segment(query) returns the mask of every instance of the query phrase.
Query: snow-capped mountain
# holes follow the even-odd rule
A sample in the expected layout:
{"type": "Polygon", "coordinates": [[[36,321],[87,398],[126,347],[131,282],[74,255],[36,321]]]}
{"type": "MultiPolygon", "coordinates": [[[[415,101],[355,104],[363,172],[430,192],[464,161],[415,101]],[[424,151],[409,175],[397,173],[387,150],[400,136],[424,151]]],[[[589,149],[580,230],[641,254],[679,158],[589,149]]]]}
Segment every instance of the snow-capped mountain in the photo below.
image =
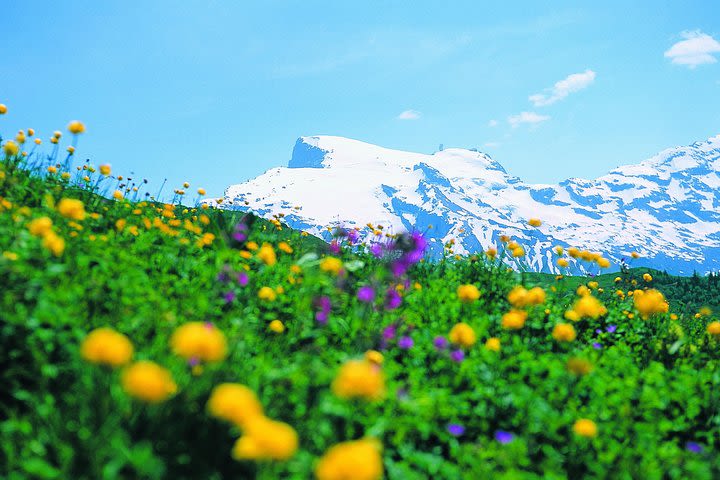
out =
{"type": "Polygon", "coordinates": [[[393,150],[346,138],[330,136],[302,137],[298,139],[287,167],[274,168],[252,180],[228,187],[220,207],[250,210],[266,218],[282,213],[290,226],[321,236],[327,236],[326,226],[363,227],[366,223],[381,224],[391,231],[417,230],[427,232],[432,252],[439,253],[448,239],[456,239],[455,252],[474,253],[500,244],[499,235],[510,235],[526,248],[527,260],[534,270],[550,272],[557,271],[551,249],[554,245],[571,246],[603,253],[617,270],[621,259],[636,250],[643,256],[633,265],[647,265],[679,274],[720,270],[720,138],[719,134],[704,142],[666,150],[637,165],[622,166],[595,180],[571,178],[557,185],[529,184],[507,173],[501,165],[483,153],[472,150],[449,148],[430,155],[393,150]],[[530,227],[526,221],[534,216],[544,222],[539,228],[530,227]]]}

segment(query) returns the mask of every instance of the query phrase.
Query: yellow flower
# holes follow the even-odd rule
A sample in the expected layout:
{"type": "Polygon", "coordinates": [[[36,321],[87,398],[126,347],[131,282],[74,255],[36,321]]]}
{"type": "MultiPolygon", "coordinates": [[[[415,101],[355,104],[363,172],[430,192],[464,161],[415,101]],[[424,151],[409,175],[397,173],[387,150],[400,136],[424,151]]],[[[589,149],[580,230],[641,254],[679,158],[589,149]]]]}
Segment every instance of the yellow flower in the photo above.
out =
{"type": "Polygon", "coordinates": [[[245,385],[233,383],[224,383],[216,386],[212,391],[207,406],[208,412],[213,416],[220,419],[228,421],[241,428],[245,426],[251,419],[258,417],[263,416],[263,408],[254,392],[245,385]]]}
{"type": "Polygon", "coordinates": [[[701,316],[709,316],[713,313],[711,308],[706,306],[704,306],[700,308],[698,312],[701,316]]]}
{"type": "Polygon", "coordinates": [[[84,124],[80,121],[74,120],[69,123],[67,128],[70,133],[75,134],[75,135],[84,133],[86,129],[84,124]]]}
{"type": "Polygon", "coordinates": [[[277,294],[272,288],[265,286],[258,291],[258,298],[262,300],[270,301],[270,302],[274,301],[277,297],[277,294]]]}
{"type": "Polygon", "coordinates": [[[42,237],[51,232],[53,223],[51,219],[45,216],[32,220],[28,225],[28,230],[33,236],[42,237]]]}
{"type": "Polygon", "coordinates": [[[643,280],[646,282],[652,282],[653,278],[649,273],[644,273],[643,276],[643,280]]]}
{"type": "Polygon", "coordinates": [[[520,310],[511,310],[503,315],[502,318],[501,324],[504,329],[514,330],[521,329],[526,321],[527,317],[527,312],[520,310]]]}
{"type": "Polygon", "coordinates": [[[661,292],[655,289],[650,289],[646,291],[638,290],[634,291],[633,299],[634,305],[643,318],[647,319],[650,316],[659,313],[667,313],[669,309],[669,305],[661,292]]]}
{"type": "Polygon", "coordinates": [[[382,448],[380,443],[376,439],[366,438],[360,440],[345,442],[335,445],[328,450],[319,461],[315,469],[315,474],[318,480],[380,480],[383,475],[383,468],[381,452],[382,448]]]}
{"type": "Polygon", "coordinates": [[[208,362],[219,361],[225,358],[227,351],[227,342],[224,334],[211,323],[195,322],[189,322],[177,328],[171,337],[170,341],[171,347],[174,353],[188,360],[194,359],[208,362]]]}
{"type": "Polygon", "coordinates": [[[80,221],[84,219],[86,215],[83,203],[79,200],[75,199],[63,198],[59,202],[57,207],[58,211],[63,217],[71,219],[80,221]]]}
{"type": "Polygon", "coordinates": [[[600,284],[596,281],[589,281],[587,285],[591,290],[595,290],[598,289],[599,285],[600,284]]]}
{"type": "Polygon", "coordinates": [[[489,247],[485,252],[485,255],[490,259],[492,260],[496,258],[497,254],[497,249],[493,247],[489,247]]]}
{"type": "Polygon", "coordinates": [[[177,391],[177,387],[169,371],[155,363],[150,361],[138,361],[125,369],[122,374],[121,379],[121,383],[123,388],[126,393],[145,402],[152,403],[158,403],[165,400],[177,391]]]}
{"type": "Polygon", "coordinates": [[[42,244],[47,249],[55,256],[58,257],[64,252],[65,246],[65,240],[58,236],[53,232],[51,231],[44,236],[42,244]]]}
{"type": "Polygon", "coordinates": [[[593,438],[597,436],[597,427],[595,423],[591,420],[582,418],[576,421],[573,427],[574,432],[579,436],[589,438],[593,438]]]}
{"type": "Polygon", "coordinates": [[[197,193],[201,196],[207,195],[206,194],[206,190],[203,188],[199,188],[197,191],[197,193]]]}
{"type": "Polygon", "coordinates": [[[370,400],[375,400],[380,398],[384,395],[385,389],[384,377],[380,368],[376,365],[364,360],[350,360],[343,365],[332,384],[332,390],[335,395],[344,399],[356,397],[364,398],[370,400]]]}
{"type": "Polygon", "coordinates": [[[558,258],[556,262],[557,266],[564,268],[568,267],[569,265],[569,261],[565,258],[558,258]]]}
{"type": "Polygon", "coordinates": [[[477,339],[476,334],[472,327],[466,323],[460,322],[453,326],[449,333],[449,338],[452,343],[466,347],[470,347],[475,344],[477,339]]]}
{"type": "Polygon", "coordinates": [[[610,266],[610,261],[606,258],[602,257],[597,259],[597,263],[599,267],[604,268],[609,268],[610,266]]]}
{"type": "Polygon", "coordinates": [[[113,193],[112,197],[117,200],[122,200],[124,197],[123,193],[119,190],[115,190],[113,193]]]}
{"type": "Polygon", "coordinates": [[[330,273],[334,275],[338,275],[342,268],[342,261],[335,257],[326,257],[321,260],[320,264],[320,268],[322,271],[330,273]]]}
{"type": "Polygon", "coordinates": [[[257,460],[287,460],[295,454],[298,448],[298,436],[296,432],[290,425],[261,416],[258,416],[249,420],[244,427],[244,435],[237,440],[232,451],[233,458],[240,460],[248,459],[257,460]]]}
{"type": "Polygon", "coordinates": [[[578,319],[587,317],[595,319],[607,313],[607,310],[598,299],[588,293],[576,301],[572,309],[577,315],[578,319]]]}
{"type": "Polygon", "coordinates": [[[622,280],[622,278],[620,277],[615,277],[614,282],[617,283],[621,282],[622,280]]]}
{"type": "Polygon", "coordinates": [[[0,115],[3,115],[7,113],[7,106],[4,104],[0,104],[0,115]]]}
{"type": "Polygon", "coordinates": [[[257,250],[259,247],[257,243],[253,241],[249,241],[251,242],[247,242],[246,247],[248,250],[253,251],[257,250]]]}
{"type": "Polygon", "coordinates": [[[293,250],[292,248],[287,242],[283,241],[278,244],[278,248],[282,251],[289,254],[293,252],[293,250]]]}
{"type": "Polygon", "coordinates": [[[381,365],[383,363],[384,359],[383,354],[375,350],[369,350],[367,351],[366,351],[364,356],[366,360],[372,363],[377,365],[381,365]]]}
{"type": "Polygon", "coordinates": [[[539,305],[545,302],[546,298],[546,292],[540,287],[533,287],[532,289],[528,290],[523,287],[518,285],[509,292],[507,297],[510,304],[517,308],[521,308],[532,305],[539,305]]]}
{"type": "Polygon", "coordinates": [[[111,173],[111,166],[108,164],[104,164],[99,167],[100,173],[104,176],[109,176],[111,173]]]}
{"type": "Polygon", "coordinates": [[[283,333],[285,329],[285,327],[282,321],[276,319],[270,322],[269,327],[270,330],[276,333],[283,333]]]}
{"type": "Polygon", "coordinates": [[[264,243],[257,253],[258,258],[263,261],[266,265],[271,266],[275,265],[277,261],[276,253],[271,245],[267,243],[264,243]]]}
{"type": "Polygon", "coordinates": [[[487,340],[485,344],[485,348],[491,351],[497,352],[500,351],[501,347],[501,342],[499,338],[495,337],[492,337],[487,340]]]}
{"type": "Polygon", "coordinates": [[[113,367],[117,367],[126,364],[131,360],[133,353],[133,346],[129,339],[124,335],[109,328],[98,328],[89,333],[81,344],[81,356],[86,360],[92,363],[101,364],[105,364],[113,367]]]}
{"type": "Polygon", "coordinates": [[[569,324],[565,324],[561,323],[556,325],[553,330],[552,335],[554,339],[560,342],[570,342],[576,339],[576,333],[574,327],[569,324]]]}
{"type": "Polygon", "coordinates": [[[529,225],[534,227],[538,227],[542,225],[542,221],[540,219],[536,218],[531,218],[528,222],[529,225]]]}
{"type": "Polygon", "coordinates": [[[2,256],[8,260],[12,261],[16,261],[19,257],[19,255],[17,253],[9,251],[3,251],[2,256]]]}
{"type": "Polygon", "coordinates": [[[720,322],[718,321],[712,321],[714,322],[710,322],[707,326],[707,333],[714,336],[720,336],[720,322]]]}
{"type": "Polygon", "coordinates": [[[521,257],[525,255],[525,251],[524,250],[521,246],[517,246],[516,248],[512,249],[512,256],[516,258],[521,257]]]}
{"type": "Polygon", "coordinates": [[[3,147],[4,151],[7,156],[14,156],[18,154],[19,152],[19,146],[14,142],[10,140],[8,141],[7,141],[3,147]]]}
{"type": "Polygon", "coordinates": [[[480,292],[476,286],[471,284],[467,284],[461,285],[457,288],[457,295],[461,302],[466,303],[471,303],[479,299],[480,295],[480,292]]]}
{"type": "Polygon", "coordinates": [[[632,258],[634,259],[638,259],[640,256],[640,254],[636,252],[632,252],[631,255],[632,258]]]}
{"type": "Polygon", "coordinates": [[[246,250],[241,250],[239,253],[240,257],[244,258],[245,259],[250,259],[252,256],[251,252],[250,252],[246,250]]]}

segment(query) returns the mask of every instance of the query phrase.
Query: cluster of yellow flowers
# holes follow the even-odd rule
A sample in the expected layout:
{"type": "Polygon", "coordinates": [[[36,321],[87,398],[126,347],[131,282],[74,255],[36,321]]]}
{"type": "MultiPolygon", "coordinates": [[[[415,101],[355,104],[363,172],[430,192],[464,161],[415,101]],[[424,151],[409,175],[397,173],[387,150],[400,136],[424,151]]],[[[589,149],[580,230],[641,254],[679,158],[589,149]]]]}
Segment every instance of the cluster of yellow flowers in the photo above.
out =
{"type": "MultiPolygon", "coordinates": [[[[121,375],[121,384],[126,393],[143,401],[150,403],[162,402],[178,390],[169,371],[153,362],[149,361],[138,361],[124,369],[121,375]]],[[[134,349],[131,342],[126,336],[108,328],[99,328],[89,333],[82,343],[80,349],[81,355],[87,362],[106,365],[115,368],[128,364],[132,358],[134,349]]]]}
{"type": "Polygon", "coordinates": [[[572,308],[565,312],[565,319],[573,321],[578,321],[584,318],[589,318],[596,319],[606,314],[607,314],[607,309],[597,298],[592,295],[591,289],[586,286],[582,285],[576,290],[579,297],[575,302],[572,308]]]}
{"type": "Polygon", "coordinates": [[[43,247],[50,251],[55,257],[62,255],[65,249],[65,240],[54,232],[52,220],[48,216],[43,216],[30,221],[27,226],[29,232],[34,236],[41,238],[43,247]]]}
{"type": "Polygon", "coordinates": [[[460,322],[453,326],[449,333],[448,337],[452,343],[465,347],[471,347],[476,343],[477,339],[476,333],[471,326],[464,322],[460,322]]]}
{"type": "Polygon", "coordinates": [[[243,434],[236,442],[232,450],[233,457],[239,460],[286,460],[292,457],[298,449],[298,436],[295,430],[288,424],[270,419],[265,416],[262,406],[254,392],[247,386],[235,383],[223,383],[215,387],[211,393],[207,406],[208,412],[216,418],[227,421],[240,428],[243,434]]]}
{"type": "Polygon", "coordinates": [[[661,292],[655,289],[650,289],[648,290],[635,290],[633,293],[633,301],[635,308],[640,314],[645,319],[655,314],[662,313],[667,313],[669,310],[669,305],[664,296],[661,292]]]}
{"type": "Polygon", "coordinates": [[[466,303],[471,303],[477,301],[481,295],[479,289],[475,285],[469,284],[461,285],[457,288],[457,296],[461,302],[466,303]]]}

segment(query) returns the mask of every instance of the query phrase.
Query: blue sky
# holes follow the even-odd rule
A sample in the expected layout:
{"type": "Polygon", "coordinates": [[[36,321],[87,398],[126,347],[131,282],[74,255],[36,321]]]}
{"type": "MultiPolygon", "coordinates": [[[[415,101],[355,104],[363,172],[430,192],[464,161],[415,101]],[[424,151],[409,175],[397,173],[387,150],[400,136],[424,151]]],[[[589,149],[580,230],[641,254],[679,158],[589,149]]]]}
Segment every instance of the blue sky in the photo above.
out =
{"type": "Polygon", "coordinates": [[[517,2],[513,5],[483,5],[476,1],[349,2],[311,1],[155,1],[151,2],[75,1],[51,7],[44,1],[4,3],[0,80],[0,101],[10,109],[0,120],[0,131],[6,138],[20,128],[34,127],[44,139],[72,119],[84,120],[89,131],[81,138],[79,154],[96,164],[111,163],[115,172],[147,177],[158,186],[166,176],[173,187],[187,180],[219,196],[228,184],[238,183],[288,161],[295,139],[302,135],[326,134],[350,137],[392,148],[432,153],[439,145],[481,148],[503,164],[508,171],[532,182],[555,182],[571,176],[595,177],[618,165],[637,162],[665,148],[720,134],[720,1],[577,2],[517,2]]]}

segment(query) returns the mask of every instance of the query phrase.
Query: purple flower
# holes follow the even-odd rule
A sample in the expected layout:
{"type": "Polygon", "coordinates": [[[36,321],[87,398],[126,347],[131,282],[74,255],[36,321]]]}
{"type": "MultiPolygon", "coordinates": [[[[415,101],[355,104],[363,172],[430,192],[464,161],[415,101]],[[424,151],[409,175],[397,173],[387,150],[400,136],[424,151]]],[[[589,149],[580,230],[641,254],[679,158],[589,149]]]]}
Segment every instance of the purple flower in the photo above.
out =
{"type": "Polygon", "coordinates": [[[340,252],[340,247],[339,243],[335,240],[333,240],[330,244],[330,248],[331,252],[335,254],[339,254],[340,252]]]}
{"type": "Polygon", "coordinates": [[[596,342],[591,346],[596,349],[602,349],[603,347],[602,343],[596,342]]]}
{"type": "Polygon", "coordinates": [[[688,451],[695,453],[702,453],[704,449],[703,448],[699,443],[692,441],[688,441],[685,446],[688,451]]]}
{"type": "Polygon", "coordinates": [[[322,324],[326,324],[328,319],[331,308],[331,303],[330,298],[326,296],[321,296],[316,301],[316,305],[319,309],[316,313],[315,317],[316,321],[322,324]]]}
{"type": "Polygon", "coordinates": [[[463,425],[457,424],[449,424],[447,427],[448,432],[452,435],[457,437],[458,436],[462,435],[465,431],[465,427],[463,425]]]}
{"type": "Polygon", "coordinates": [[[601,334],[602,332],[602,330],[600,329],[596,329],[595,332],[597,334],[601,334]]]}
{"type": "Polygon", "coordinates": [[[443,350],[447,347],[449,342],[448,341],[444,336],[438,336],[434,338],[433,343],[434,347],[438,350],[443,350]]]}
{"type": "Polygon", "coordinates": [[[227,283],[230,279],[227,269],[222,269],[224,270],[217,274],[216,280],[221,283],[227,283]]]}
{"type": "Polygon", "coordinates": [[[606,330],[609,333],[615,333],[617,329],[617,326],[615,325],[609,325],[606,330]]]}
{"type": "Polygon", "coordinates": [[[383,331],[382,335],[384,340],[390,340],[394,338],[396,334],[396,326],[394,325],[388,325],[383,331]]]}
{"type": "Polygon", "coordinates": [[[235,300],[236,296],[235,292],[231,291],[229,291],[223,295],[224,300],[227,304],[231,303],[235,300]]]}
{"type": "Polygon", "coordinates": [[[357,295],[358,300],[364,303],[373,303],[375,296],[375,292],[373,288],[368,285],[364,285],[358,290],[357,295]]]}
{"type": "Polygon", "coordinates": [[[197,366],[200,362],[200,360],[196,357],[192,356],[188,361],[188,365],[192,367],[197,366]]]}
{"type": "Polygon", "coordinates": [[[407,263],[401,260],[397,260],[392,263],[390,267],[392,273],[395,277],[399,277],[403,275],[407,272],[408,267],[407,263]]]}
{"type": "Polygon", "coordinates": [[[239,242],[243,242],[247,240],[248,236],[247,234],[248,226],[241,222],[236,225],[233,232],[232,237],[235,241],[239,242]]]}
{"type": "Polygon", "coordinates": [[[378,243],[373,243],[370,247],[370,252],[376,257],[380,257],[382,254],[383,249],[382,244],[378,243]]]}
{"type": "Polygon", "coordinates": [[[464,351],[460,349],[451,352],[450,357],[452,361],[459,363],[463,361],[465,357],[464,351]]]}
{"type": "Polygon", "coordinates": [[[514,438],[513,434],[509,432],[499,430],[495,432],[495,440],[502,444],[507,444],[511,442],[514,438]]]}
{"type": "Polygon", "coordinates": [[[411,348],[414,344],[413,339],[409,336],[404,336],[400,338],[398,342],[398,346],[402,349],[407,350],[411,348]]]}
{"type": "Polygon", "coordinates": [[[237,276],[237,281],[240,286],[245,286],[248,284],[249,278],[248,274],[245,272],[239,272],[237,276]]]}
{"type": "Polygon", "coordinates": [[[359,236],[358,232],[355,229],[351,229],[347,231],[347,237],[350,244],[354,243],[358,240],[359,236]]]}
{"type": "Polygon", "coordinates": [[[399,307],[402,303],[402,299],[399,293],[394,289],[391,288],[387,291],[385,305],[386,310],[393,310],[399,307]]]}

